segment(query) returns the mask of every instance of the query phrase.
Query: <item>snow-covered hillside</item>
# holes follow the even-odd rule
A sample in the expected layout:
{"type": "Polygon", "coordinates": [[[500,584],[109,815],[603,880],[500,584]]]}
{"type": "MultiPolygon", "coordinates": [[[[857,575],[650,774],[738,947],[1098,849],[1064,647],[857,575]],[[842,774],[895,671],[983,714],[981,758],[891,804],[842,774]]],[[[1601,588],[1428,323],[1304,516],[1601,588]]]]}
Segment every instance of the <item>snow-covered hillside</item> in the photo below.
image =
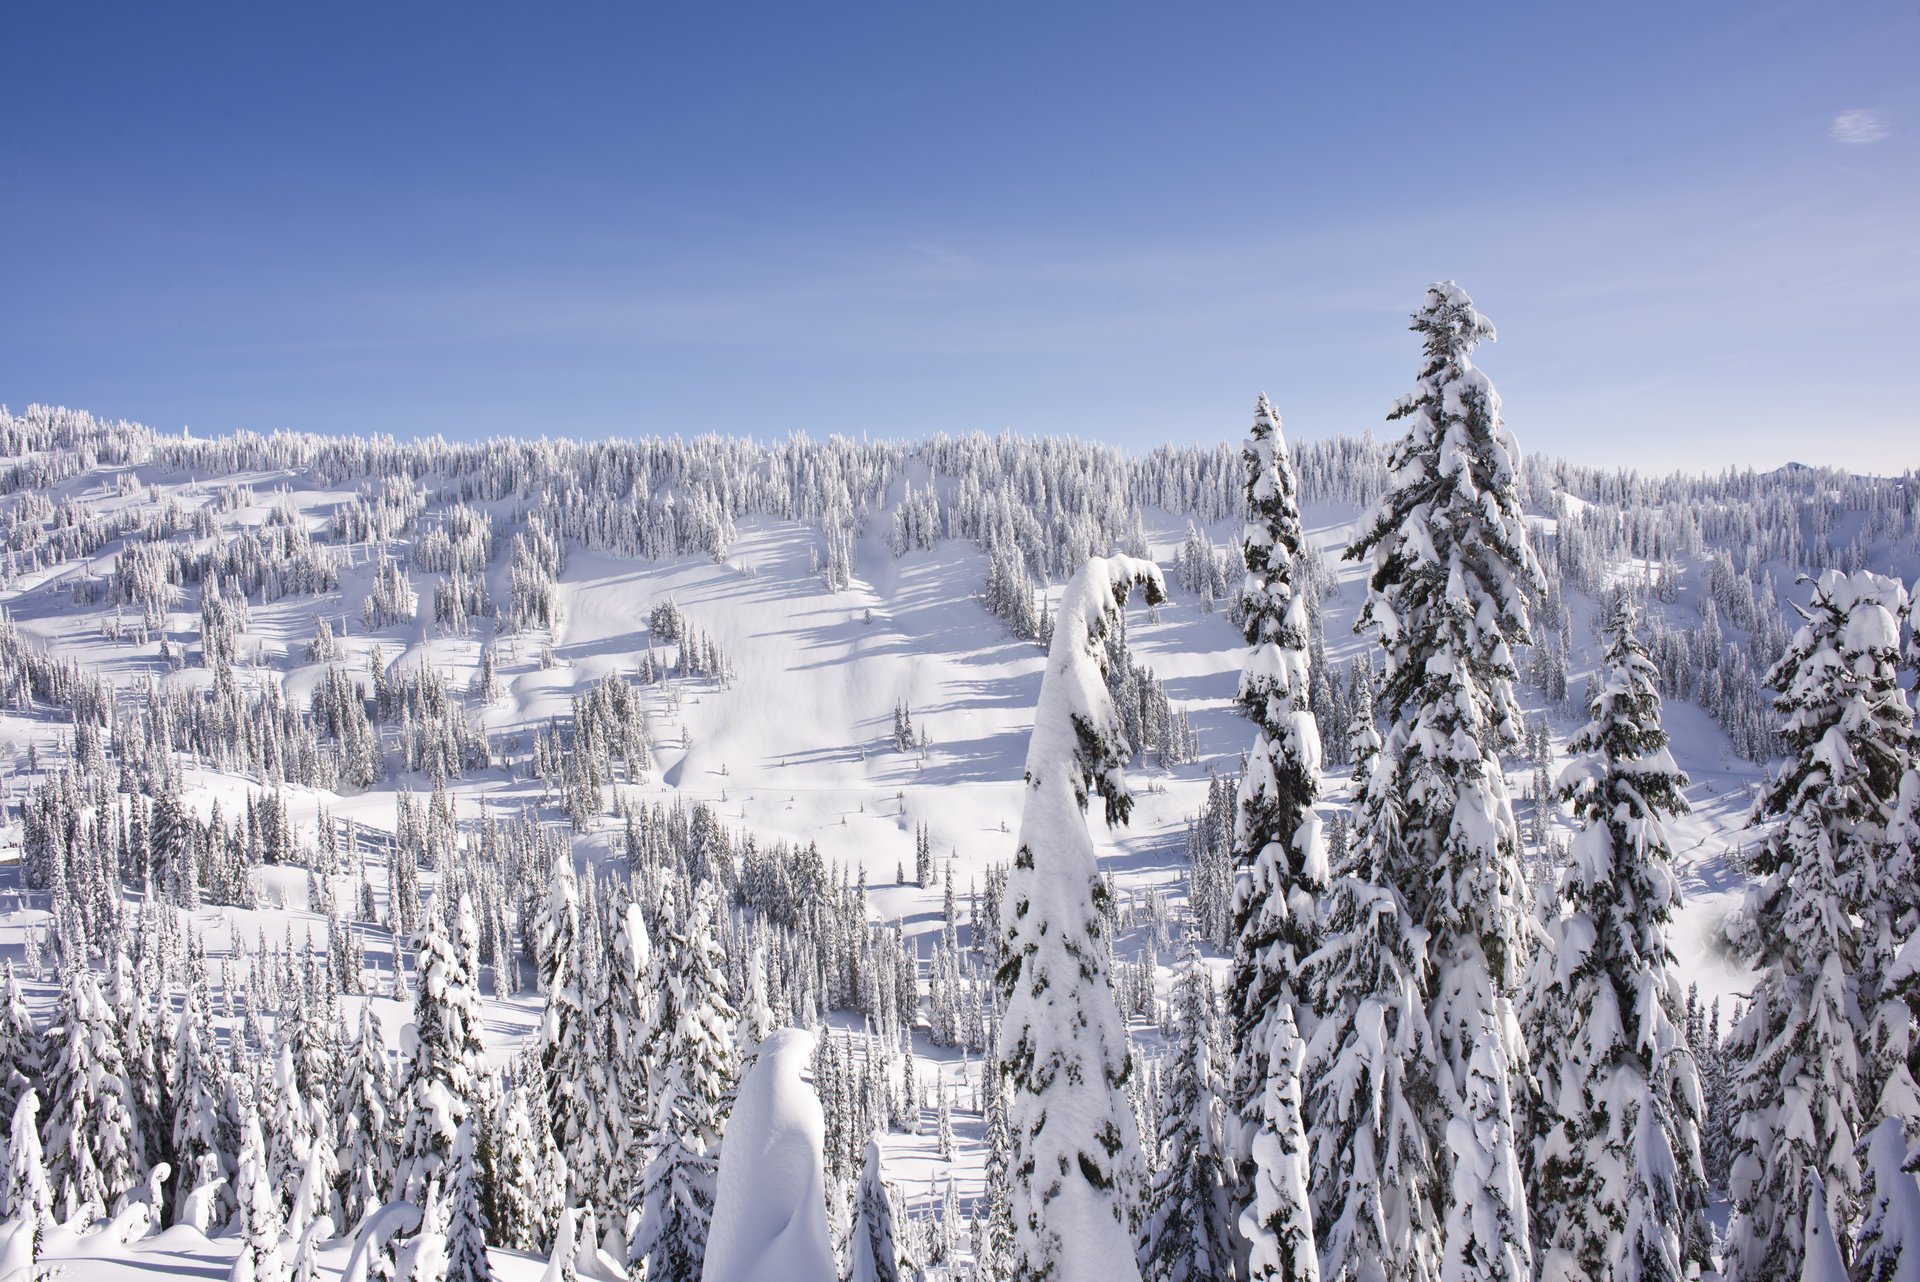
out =
{"type": "MultiPolygon", "coordinates": [[[[1131,823],[1093,834],[1116,891],[1121,1002],[1146,1065],[1161,1053],[1188,918],[1190,825],[1253,742],[1233,699],[1247,650],[1230,615],[1240,539],[1237,458],[1224,447],[1129,459],[1095,446],[982,439],[904,446],[660,442],[633,449],[239,438],[201,443],[39,410],[5,422],[0,603],[9,620],[0,711],[0,947],[41,1019],[57,1018],[59,966],[83,959],[169,1010],[202,954],[210,1025],[227,1059],[272,1054],[299,1003],[329,1007],[353,1030],[368,1006],[396,1051],[422,979],[408,932],[467,894],[476,907],[485,1056],[523,1082],[546,1006],[536,972],[554,853],[579,870],[586,931],[624,895],[666,894],[656,873],[704,839],[736,919],[720,933],[735,1009],[773,1001],[771,1027],[817,1015],[828,1030],[813,1061],[828,1123],[828,1188],[843,1239],[871,1120],[921,1260],[952,1268],[973,1253],[965,1225],[986,1191],[981,1040],[997,876],[1012,859],[1044,653],[989,587],[1016,566],[1051,609],[1065,571],[1089,554],[1125,548],[1159,563],[1171,596],[1126,616],[1138,735],[1131,823]],[[800,868],[813,847],[825,879],[774,935],[788,890],[755,890],[756,858],[800,868]],[[845,947],[851,980],[824,963],[834,904],[853,904],[870,929],[845,947]],[[748,978],[768,955],[782,959],[771,998],[748,978]],[[224,723],[244,749],[214,751],[200,738],[224,723]],[[125,893],[120,913],[97,902],[101,881],[125,893]]],[[[1548,554],[1553,601],[1519,698],[1554,751],[1584,720],[1582,690],[1600,665],[1601,589],[1627,578],[1643,585],[1673,681],[1705,628],[1714,666],[1753,636],[1782,633],[1792,570],[1856,556],[1897,571],[1915,568],[1913,487],[1815,474],[1697,484],[1608,478],[1534,461],[1526,473],[1529,531],[1548,554]],[[1752,536],[1787,509],[1797,533],[1775,548],[1752,536]],[[1721,617],[1743,592],[1747,618],[1721,617]]],[[[1721,931],[1747,880],[1740,857],[1762,768],[1727,731],[1736,694],[1717,685],[1701,704],[1669,694],[1665,718],[1692,812],[1670,826],[1686,896],[1673,936],[1684,978],[1727,1008],[1750,982],[1721,931]]],[[[1339,441],[1301,450],[1317,677],[1378,665],[1353,625],[1365,592],[1362,567],[1339,558],[1384,482],[1376,446],[1339,441]]],[[[226,1270],[244,1241],[179,1224],[129,1245],[54,1229],[42,1257],[110,1260],[86,1277],[226,1270]]],[[[1538,878],[1565,851],[1571,821],[1536,796],[1537,764],[1516,752],[1504,761],[1538,878]]],[[[547,1265],[532,1241],[494,1250],[500,1277],[530,1279],[547,1265]]],[[[1352,794],[1342,765],[1330,765],[1319,810],[1333,826],[1352,794]]],[[[344,1238],[313,1256],[322,1273],[346,1267],[344,1238]]]]}

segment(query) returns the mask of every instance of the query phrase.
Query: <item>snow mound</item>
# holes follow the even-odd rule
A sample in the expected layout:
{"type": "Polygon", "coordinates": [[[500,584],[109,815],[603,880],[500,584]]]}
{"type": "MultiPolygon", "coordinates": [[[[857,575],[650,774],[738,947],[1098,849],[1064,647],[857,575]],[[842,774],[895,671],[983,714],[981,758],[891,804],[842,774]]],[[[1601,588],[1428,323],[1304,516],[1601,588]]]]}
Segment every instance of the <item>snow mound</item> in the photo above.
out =
{"type": "Polygon", "coordinates": [[[817,1096],[801,1077],[814,1047],[814,1034],[790,1028],[776,1031],[762,1042],[754,1065],[741,1086],[721,1153],[716,1200],[703,1273],[704,1282],[836,1282],[837,1268],[826,1221],[823,1171],[824,1115],[817,1096]]]}

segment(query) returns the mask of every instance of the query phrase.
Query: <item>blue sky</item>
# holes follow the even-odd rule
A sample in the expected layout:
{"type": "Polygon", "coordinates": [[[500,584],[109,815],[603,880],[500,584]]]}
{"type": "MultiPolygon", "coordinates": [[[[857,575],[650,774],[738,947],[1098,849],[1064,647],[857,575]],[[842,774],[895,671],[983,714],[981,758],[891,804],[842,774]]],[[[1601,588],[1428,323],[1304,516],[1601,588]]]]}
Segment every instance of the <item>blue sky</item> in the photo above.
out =
{"type": "Polygon", "coordinates": [[[1647,468],[1822,462],[1886,472],[1920,464],[1920,6],[1889,4],[1297,5],[82,5],[12,2],[0,8],[8,71],[0,125],[0,402],[61,402],[166,428],[611,436],[647,433],[1069,433],[1130,446],[1239,438],[1264,388],[1297,438],[1376,428],[1416,367],[1405,317],[1430,279],[1458,278],[1503,334],[1483,355],[1524,449],[1647,468]]]}

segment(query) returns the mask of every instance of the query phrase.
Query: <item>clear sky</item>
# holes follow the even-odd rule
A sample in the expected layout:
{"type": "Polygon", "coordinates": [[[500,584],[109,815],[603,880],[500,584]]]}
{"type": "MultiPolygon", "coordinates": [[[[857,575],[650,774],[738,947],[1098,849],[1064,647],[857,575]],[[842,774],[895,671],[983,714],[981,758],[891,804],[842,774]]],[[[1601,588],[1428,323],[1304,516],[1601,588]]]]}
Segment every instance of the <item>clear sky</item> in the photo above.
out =
{"type": "Polygon", "coordinates": [[[1376,428],[1417,364],[1405,317],[1430,279],[1458,278],[1503,334],[1482,356],[1524,449],[1649,468],[1817,462],[1888,472],[1920,463],[1920,5],[1876,4],[928,4],[48,4],[0,3],[0,402],[57,402],[205,435],[241,427],[412,435],[1015,432],[1076,434],[1131,446],[1240,438],[1257,391],[1270,392],[1296,438],[1376,428]]]}

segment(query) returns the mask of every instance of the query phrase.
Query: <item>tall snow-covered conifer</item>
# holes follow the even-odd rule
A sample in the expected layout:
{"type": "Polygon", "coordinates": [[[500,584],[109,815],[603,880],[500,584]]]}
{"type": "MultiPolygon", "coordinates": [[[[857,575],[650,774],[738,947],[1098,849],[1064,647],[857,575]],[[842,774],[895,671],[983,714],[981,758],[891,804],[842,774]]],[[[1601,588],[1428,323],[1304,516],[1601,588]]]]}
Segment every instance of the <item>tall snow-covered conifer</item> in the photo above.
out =
{"type": "MultiPolygon", "coordinates": [[[[1776,821],[1755,862],[1761,879],[1734,920],[1732,933],[1761,974],[1747,1010],[1730,1035],[1728,1051],[1735,1063],[1736,1153],[1728,1182],[1734,1205],[1727,1272],[1740,1282],[1795,1274],[1802,1266],[1810,1187],[1824,1187],[1827,1219],[1850,1225],[1863,1189],[1857,1150],[1885,1104],[1910,1111],[1914,1092],[1873,1082],[1864,1052],[1863,1007],[1872,1011],[1889,958],[1882,905],[1901,892],[1881,884],[1881,865],[1902,777],[1912,762],[1913,725],[1896,667],[1905,593],[1899,582],[1870,572],[1827,571],[1815,582],[1804,624],[1768,676],[1790,754],[1756,805],[1756,819],[1776,821]]],[[[1888,1074],[1906,1074],[1904,1062],[1884,1065],[1888,1074]]]]}
{"type": "Polygon", "coordinates": [[[1371,558],[1370,591],[1358,625],[1374,632],[1386,655],[1379,702],[1391,725],[1363,798],[1351,867],[1330,898],[1312,983],[1324,1018],[1311,1047],[1316,1197],[1327,1277],[1514,1280],[1529,1276],[1531,1251],[1515,1115],[1515,1088],[1526,1069],[1514,999],[1529,949],[1531,931],[1514,821],[1495,746],[1519,737],[1511,646],[1529,639],[1529,599],[1542,584],[1519,502],[1518,448],[1500,419],[1498,395],[1469,354],[1494,332],[1463,290],[1447,282],[1430,287],[1412,321],[1425,353],[1415,388],[1389,414],[1409,429],[1390,449],[1391,489],[1346,555],[1371,558]]]}
{"type": "Polygon", "coordinates": [[[1308,618],[1305,599],[1292,588],[1292,569],[1303,543],[1296,482],[1277,415],[1264,394],[1259,397],[1249,438],[1242,447],[1249,518],[1244,537],[1243,633],[1251,647],[1238,689],[1241,706],[1258,728],[1238,792],[1233,845],[1238,875],[1234,901],[1235,941],[1230,1002],[1235,1052],[1233,1080],[1238,1115],[1233,1137],[1237,1155],[1246,1165],[1240,1229],[1249,1243],[1251,1279],[1303,1280],[1318,1277],[1316,1249],[1306,1192],[1307,1151],[1297,1072],[1302,1051],[1296,971],[1314,948],[1314,919],[1329,875],[1324,834],[1312,807],[1320,791],[1321,740],[1309,698],[1308,618]]]}
{"type": "MultiPolygon", "coordinates": [[[[1150,1194],[1140,1253],[1146,1282],[1204,1282],[1225,1275],[1235,1257],[1236,1239],[1230,1201],[1230,1165],[1222,1141],[1222,1079],[1214,1060],[1216,1014],[1211,981],[1198,953],[1197,941],[1191,939],[1174,991],[1176,1040],[1164,1072],[1158,1137],[1159,1157],[1150,1194]]],[[[1304,1178],[1297,1190],[1305,1213],[1304,1178]]]]}
{"type": "Polygon", "coordinates": [[[724,1120],[720,1105],[732,1088],[735,1069],[732,1029],[736,1014],[730,1005],[717,932],[718,903],[713,882],[702,881],[684,924],[663,917],[661,946],[655,950],[652,985],[658,1000],[647,1053],[653,1109],[648,1140],[649,1160],[638,1187],[640,1217],[629,1250],[630,1262],[645,1261],[648,1282],[699,1282],[714,1202],[717,1163],[724,1120]]]}
{"type": "Polygon", "coordinates": [[[1700,1142],[1703,1103],[1698,1072],[1681,1026],[1684,998],[1667,933],[1679,896],[1664,820],[1686,812],[1685,777],[1668,752],[1655,666],[1636,637],[1633,607],[1623,596],[1607,625],[1604,676],[1589,708],[1591,720],[1569,745],[1573,760],[1561,779],[1562,798],[1572,801],[1583,824],[1561,885],[1561,903],[1535,965],[1535,1000],[1528,1015],[1540,1091],[1530,1198],[1544,1277],[1605,1278],[1620,1282],[1681,1282],[1693,1267],[1711,1267],[1704,1217],[1707,1193],[1700,1142]]]}
{"type": "Polygon", "coordinates": [[[1126,822],[1133,802],[1123,771],[1130,752],[1106,683],[1107,636],[1135,585],[1154,603],[1166,596],[1160,573],[1151,562],[1119,556],[1091,559],[1063,590],[1025,768],[1026,797],[1015,859],[1007,881],[1007,949],[997,977],[1006,1002],[999,1048],[1000,1069],[1008,1079],[1015,1156],[1012,1168],[1013,1276],[1023,1282],[1121,1282],[1139,1276],[1125,1210],[1138,1179],[1139,1141],[1126,1089],[1130,1066],[1125,1029],[1114,1002],[1104,904],[1110,893],[1101,878],[1085,812],[1092,795],[1102,796],[1108,822],[1126,822]]]}
{"type": "Polygon", "coordinates": [[[44,1128],[50,1180],[59,1199],[61,1218],[71,1219],[92,1207],[93,1214],[109,1215],[141,1176],[139,1139],[132,1104],[132,1091],[111,1017],[92,973],[77,964],[66,977],[55,1026],[49,1036],[48,1094],[52,1108],[44,1128]]]}
{"type": "Polygon", "coordinates": [[[475,932],[470,902],[463,895],[455,915],[455,931],[450,935],[443,912],[429,911],[417,961],[418,987],[411,1035],[413,1053],[399,1102],[405,1118],[394,1185],[396,1197],[424,1206],[431,1186],[437,1186],[442,1198],[452,1198],[453,1150],[461,1124],[471,1115],[479,1093],[478,1078],[487,1071],[482,1042],[482,1020],[476,978],[470,968],[475,932]]]}

